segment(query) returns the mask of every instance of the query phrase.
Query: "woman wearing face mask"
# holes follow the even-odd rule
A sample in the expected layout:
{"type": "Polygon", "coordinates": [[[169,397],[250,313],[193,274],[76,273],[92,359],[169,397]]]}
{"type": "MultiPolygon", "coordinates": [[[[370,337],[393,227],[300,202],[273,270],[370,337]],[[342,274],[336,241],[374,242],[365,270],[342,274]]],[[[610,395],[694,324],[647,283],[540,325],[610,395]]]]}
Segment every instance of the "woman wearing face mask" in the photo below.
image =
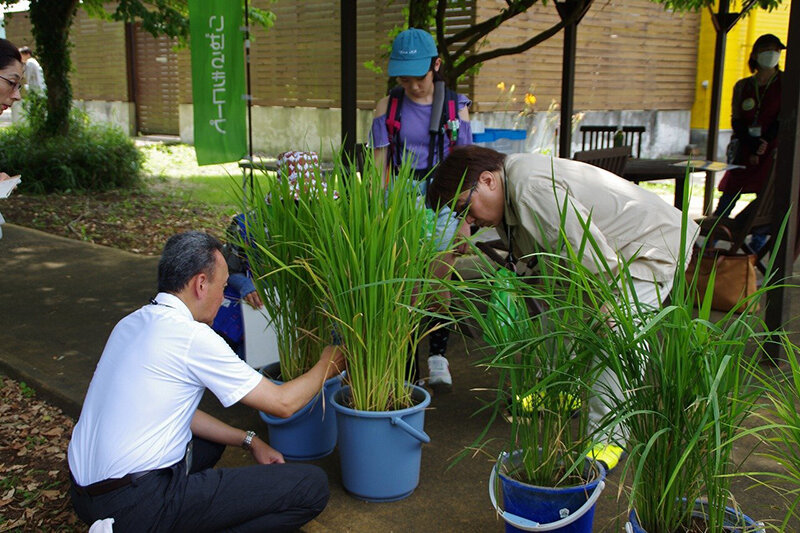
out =
{"type": "MultiPolygon", "coordinates": [[[[5,39],[0,38],[0,114],[9,109],[15,101],[19,101],[21,98],[19,91],[22,79],[23,71],[23,66],[21,56],[16,46],[9,41],[5,39]]],[[[0,172],[0,182],[11,178],[4,172],[0,172]]],[[[0,226],[5,221],[0,213],[0,226]]],[[[0,239],[2,236],[2,231],[0,228],[0,239]]]]}
{"type": "MultiPolygon", "coordinates": [[[[20,88],[23,72],[23,66],[21,56],[16,46],[9,41],[5,39],[0,38],[0,114],[11,108],[12,104],[21,99],[20,92],[20,88]]],[[[10,178],[5,172],[0,172],[0,181],[10,178]]]]}
{"type": "MultiPolygon", "coordinates": [[[[444,88],[444,83],[439,84],[438,94],[442,96],[442,112],[437,134],[430,134],[430,127],[436,93],[436,82],[444,81],[440,71],[442,64],[434,39],[428,31],[412,28],[400,33],[394,40],[388,66],[388,76],[396,78],[398,86],[377,104],[370,136],[370,146],[374,148],[376,163],[386,170],[387,182],[406,157],[411,159],[416,170],[420,196],[424,202],[425,192],[434,167],[445,158],[454,146],[470,144],[472,138],[469,120],[468,106],[472,103],[467,97],[444,88]]],[[[448,333],[443,324],[432,324],[429,336],[428,385],[438,392],[446,392],[453,386],[446,355],[448,333]]],[[[463,237],[469,236],[469,227],[463,224],[444,206],[439,212],[434,239],[441,243],[441,248],[452,242],[457,232],[463,237]]],[[[455,250],[444,256],[435,273],[439,278],[449,273],[447,266],[455,262],[455,250]]],[[[447,302],[448,295],[440,294],[441,301],[447,302]]],[[[463,243],[456,250],[463,252],[463,243]]]]}
{"type": "MultiPolygon", "coordinates": [[[[746,167],[727,171],[719,185],[719,190],[723,192],[714,215],[720,216],[729,213],[742,193],[759,193],[769,177],[777,145],[781,99],[781,72],[778,67],[781,52],[785,47],[778,37],[772,34],[764,34],[755,41],[749,58],[748,65],[753,75],[738,81],[734,87],[732,105],[732,137],[738,141],[738,147],[733,162],[746,167]]],[[[754,235],[754,248],[760,248],[766,237],[754,235]]]]}

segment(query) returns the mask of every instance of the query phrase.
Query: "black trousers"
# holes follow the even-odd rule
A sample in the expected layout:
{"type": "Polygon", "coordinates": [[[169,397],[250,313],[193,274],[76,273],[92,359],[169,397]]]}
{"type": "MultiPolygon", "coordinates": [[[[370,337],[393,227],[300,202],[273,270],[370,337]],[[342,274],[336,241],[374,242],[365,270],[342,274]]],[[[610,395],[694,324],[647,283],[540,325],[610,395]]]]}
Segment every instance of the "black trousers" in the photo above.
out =
{"type": "Polygon", "coordinates": [[[92,496],[79,494],[73,486],[69,492],[77,515],[88,525],[99,519],[114,518],[113,530],[117,532],[136,531],[214,532],[219,531],[293,531],[317,516],[326,506],[329,496],[326,474],[317,466],[302,464],[260,465],[237,468],[212,468],[220,458],[225,446],[195,437],[192,441],[191,468],[187,474],[186,460],[166,469],[152,473],[126,486],[102,495],[92,496]]]}

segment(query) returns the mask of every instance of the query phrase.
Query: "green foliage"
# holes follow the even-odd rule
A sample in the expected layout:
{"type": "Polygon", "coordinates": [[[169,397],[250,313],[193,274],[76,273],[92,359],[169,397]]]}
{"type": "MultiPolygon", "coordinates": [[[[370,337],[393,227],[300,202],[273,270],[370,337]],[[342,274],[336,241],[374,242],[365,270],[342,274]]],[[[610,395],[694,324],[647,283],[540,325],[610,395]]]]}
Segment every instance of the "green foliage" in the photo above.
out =
{"type": "Polygon", "coordinates": [[[33,398],[36,394],[34,389],[33,389],[24,382],[19,382],[19,387],[22,395],[26,398],[33,398]]]}
{"type": "MultiPolygon", "coordinates": [[[[570,244],[561,231],[557,255],[544,250],[529,257],[536,265],[534,276],[497,280],[487,286],[482,280],[452,283],[453,296],[464,302],[468,317],[478,322],[496,353],[481,363],[499,371],[496,412],[510,402],[511,432],[506,451],[520,450],[531,462],[524,464],[525,475],[535,483],[551,485],[561,482],[568,466],[577,467],[588,440],[607,433],[612,438],[622,430],[629,455],[622,472],[622,483],[631,486],[630,507],[635,509],[644,530],[653,533],[672,533],[691,530],[691,506],[685,503],[707,498],[707,531],[723,531],[726,505],[735,505],[730,492],[732,474],[738,469],[732,456],[734,442],[748,432],[743,425],[760,394],[752,373],[776,332],[765,333],[765,324],[755,313],[756,303],[770,288],[768,275],[761,289],[744,301],[746,309],[740,315],[731,311],[719,320],[712,319],[710,307],[714,279],[698,300],[696,288],[684,275],[687,264],[687,214],[683,211],[683,236],[669,305],[654,309],[638,301],[628,263],[619,257],[618,268],[610,268],[590,233],[591,215],[585,220],[575,212],[584,229],[584,242],[570,244]],[[587,434],[583,414],[571,426],[568,422],[577,397],[584,401],[588,387],[594,387],[594,401],[601,401],[611,410],[595,435],[587,434]],[[595,378],[602,372],[612,372],[620,385],[620,392],[603,388],[595,378]],[[531,318],[514,299],[538,300],[543,311],[531,318]],[[469,301],[489,294],[488,309],[469,301]],[[497,292],[510,293],[510,298],[497,298],[497,292]]],[[[785,418],[787,427],[799,422],[795,412],[796,390],[791,387],[776,416],[785,418]]],[[[793,428],[780,438],[793,444],[787,455],[796,460],[800,432],[793,428]]],[[[562,218],[571,207],[565,202],[561,210],[562,218]]]]}
{"type": "MultiPolygon", "coordinates": [[[[318,361],[324,345],[330,342],[331,323],[321,312],[310,273],[304,266],[313,257],[312,240],[315,222],[312,211],[300,208],[295,204],[313,205],[318,195],[316,187],[294,187],[286,176],[278,177],[271,172],[264,174],[263,179],[255,182],[254,190],[245,198],[247,239],[240,241],[240,246],[245,250],[250,268],[254,275],[254,282],[277,335],[282,380],[289,381],[305,373],[318,361]],[[267,186],[260,185],[263,180],[267,186]]],[[[318,173],[316,179],[321,183],[318,173]]]]}
{"type": "MultiPolygon", "coordinates": [[[[631,293],[627,298],[612,298],[614,289],[599,294],[608,304],[610,320],[615,324],[602,364],[615,374],[623,390],[622,398],[610,399],[612,423],[623,423],[628,431],[627,445],[630,455],[623,471],[623,478],[631,482],[631,507],[636,510],[643,529],[652,533],[671,533],[688,529],[691,522],[691,503],[702,497],[708,501],[706,523],[709,531],[722,531],[725,520],[725,505],[736,505],[730,493],[732,475],[739,468],[732,457],[733,445],[745,432],[743,424],[759,396],[753,373],[770,337],[763,322],[755,313],[758,300],[770,289],[768,272],[763,287],[743,301],[746,308],[740,315],[731,311],[718,320],[713,319],[710,308],[714,282],[712,275],[705,293],[698,296],[694,280],[688,282],[684,274],[689,259],[683,251],[679,254],[670,303],[660,309],[647,310],[635,299],[630,274],[623,268],[616,290],[631,293]]],[[[683,212],[683,228],[687,226],[687,212],[683,212]]],[[[687,250],[683,240],[680,249],[687,250]]],[[[780,243],[782,230],[776,239],[780,243]]]]}
{"type": "MultiPolygon", "coordinates": [[[[604,328],[602,316],[590,303],[592,286],[602,280],[577,262],[564,263],[558,255],[543,253],[534,256],[536,275],[516,276],[503,269],[495,273],[487,262],[481,270],[484,274],[480,279],[454,281],[451,292],[469,317],[483,330],[485,340],[495,351],[478,364],[498,371],[498,387],[493,407],[495,416],[507,408],[511,424],[506,452],[520,451],[515,455],[521,467],[519,471],[506,473],[526,483],[551,487],[576,484],[593,438],[588,425],[588,410],[579,408],[586,405],[598,367],[594,363],[595,354],[605,343],[600,331],[604,328]],[[529,313],[528,307],[533,301],[537,312],[529,313]],[[489,294],[488,302],[481,302],[489,294]]],[[[485,431],[478,439],[477,444],[485,438],[485,431]]]]}
{"type": "MultiPolygon", "coordinates": [[[[589,256],[602,257],[592,245],[587,233],[582,243],[570,243],[562,231],[554,244],[527,258],[532,274],[519,277],[504,269],[495,272],[483,255],[482,277],[474,280],[458,280],[450,283],[451,293],[469,319],[477,323],[494,352],[478,364],[498,371],[498,386],[493,408],[495,416],[507,408],[511,421],[509,439],[504,451],[518,459],[519,470],[507,474],[526,483],[551,487],[577,484],[579,479],[587,481],[582,472],[587,452],[601,428],[590,427],[586,406],[592,391],[592,386],[603,367],[598,364],[598,353],[607,349],[609,330],[602,299],[598,298],[614,280],[602,263],[596,264],[599,274],[585,266],[594,262],[589,256]]],[[[561,228],[570,208],[565,202],[561,209],[561,228]]],[[[480,446],[489,429],[490,422],[475,443],[480,446]]]]}
{"type": "Polygon", "coordinates": [[[782,493],[787,502],[787,512],[777,531],[790,531],[789,521],[800,519],[800,411],[798,407],[800,403],[800,349],[789,340],[787,335],[781,334],[774,339],[784,350],[789,369],[784,372],[777,372],[775,368],[757,370],[756,376],[767,401],[756,414],[765,424],[753,430],[766,445],[766,449],[760,455],[783,466],[783,472],[760,472],[760,476],[766,478],[766,483],[777,492],[782,493]],[[779,489],[769,481],[776,481],[785,488],[779,489]]]}
{"type": "Polygon", "coordinates": [[[70,126],[67,134],[59,136],[43,135],[47,123],[44,96],[29,95],[26,101],[27,119],[0,131],[0,168],[11,175],[18,174],[22,175],[21,189],[28,192],[45,193],[61,191],[100,190],[137,186],[140,182],[143,157],[130,138],[118,128],[111,125],[90,123],[87,115],[75,108],[70,115],[70,126]]]}
{"type": "MultiPolygon", "coordinates": [[[[422,314],[435,297],[429,281],[431,265],[439,256],[436,241],[428,236],[430,229],[430,214],[420,207],[412,168],[408,161],[404,164],[388,189],[384,187],[383,171],[368,151],[361,175],[348,161],[338,160],[327,177],[328,189],[315,188],[313,194],[299,194],[293,208],[282,210],[288,219],[283,224],[296,224],[305,234],[301,242],[308,243],[310,256],[291,265],[271,251],[281,238],[292,244],[293,236],[285,237],[267,228],[271,235],[258,247],[286,269],[299,264],[310,277],[315,299],[341,340],[347,366],[347,380],[351,388],[351,408],[370,411],[392,410],[411,406],[407,360],[416,346],[422,314]]],[[[296,277],[297,283],[305,279],[305,275],[296,277]]]]}
{"type": "Polygon", "coordinates": [[[143,28],[154,36],[165,35],[175,38],[188,38],[189,29],[188,10],[187,0],[120,0],[113,6],[101,0],[83,0],[83,6],[87,13],[91,16],[108,20],[123,21],[127,22],[136,20],[141,22],[143,28]],[[113,12],[106,12],[106,7],[112,8],[113,12]]]}
{"type": "MultiPolygon", "coordinates": [[[[83,0],[82,6],[90,16],[106,20],[129,22],[135,21],[141,22],[143,29],[154,36],[165,35],[177,39],[183,45],[187,44],[189,36],[189,9],[187,0],[119,0],[116,4],[107,2],[103,0],[83,0]]],[[[274,12],[249,5],[248,17],[252,23],[267,30],[274,25],[275,17],[274,12]]],[[[278,0],[269,0],[272,4],[278,0]]],[[[241,0],[243,8],[245,2],[241,0]]]]}

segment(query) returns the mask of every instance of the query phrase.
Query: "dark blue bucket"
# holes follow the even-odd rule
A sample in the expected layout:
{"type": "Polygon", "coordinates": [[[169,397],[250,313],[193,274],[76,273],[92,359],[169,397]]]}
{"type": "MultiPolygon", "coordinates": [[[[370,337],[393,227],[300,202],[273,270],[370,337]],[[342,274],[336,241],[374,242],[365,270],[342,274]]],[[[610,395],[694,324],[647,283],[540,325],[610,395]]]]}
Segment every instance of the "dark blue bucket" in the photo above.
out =
{"type": "Polygon", "coordinates": [[[291,416],[285,419],[273,416],[263,412],[259,412],[261,419],[268,425],[269,445],[281,452],[285,459],[293,461],[303,461],[316,459],[327,456],[334,450],[337,440],[336,414],[331,405],[331,397],[341,389],[342,375],[329,379],[324,383],[322,392],[318,394],[307,404],[291,416]]]}
{"type": "Polygon", "coordinates": [[[563,533],[591,533],[596,502],[605,486],[606,470],[600,463],[592,463],[597,470],[597,477],[587,484],[560,488],[541,487],[520,482],[507,476],[501,471],[499,475],[503,492],[504,511],[498,507],[495,493],[498,468],[512,472],[522,451],[518,450],[512,454],[502,453],[490,474],[489,493],[492,504],[506,523],[506,532],[535,531],[553,531],[563,533]]]}
{"type": "Polygon", "coordinates": [[[347,407],[351,387],[345,386],[332,397],[332,404],[337,413],[340,458],[343,484],[346,490],[358,499],[377,502],[384,502],[400,500],[410,495],[418,485],[421,460],[422,443],[430,442],[430,438],[423,430],[425,409],[430,403],[430,395],[422,387],[412,386],[412,400],[416,403],[412,407],[395,411],[370,412],[355,410],[347,407]]]}
{"type": "MultiPolygon", "coordinates": [[[[726,507],[723,528],[725,533],[763,533],[766,531],[763,523],[754,520],[730,507],[726,507]],[[743,523],[744,527],[740,527],[743,523]]],[[[631,510],[629,517],[629,522],[626,523],[625,528],[626,533],[648,533],[640,526],[635,510],[631,510]]],[[[704,518],[706,515],[705,508],[707,505],[706,501],[697,500],[694,505],[692,516],[698,518],[704,518]]]]}

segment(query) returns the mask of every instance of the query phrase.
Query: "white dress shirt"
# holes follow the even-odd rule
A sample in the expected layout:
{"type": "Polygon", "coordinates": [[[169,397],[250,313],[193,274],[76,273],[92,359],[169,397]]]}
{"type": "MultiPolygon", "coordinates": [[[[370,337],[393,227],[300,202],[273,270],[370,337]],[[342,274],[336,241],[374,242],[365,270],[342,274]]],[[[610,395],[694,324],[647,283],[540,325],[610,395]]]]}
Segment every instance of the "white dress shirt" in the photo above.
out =
{"type": "Polygon", "coordinates": [[[239,359],[222,338],[207,325],[194,320],[190,311],[180,299],[171,294],[159,293],[155,299],[159,305],[146,305],[121,320],[112,331],[88,389],[79,420],[74,429],[68,452],[69,468],[77,483],[82,486],[132,473],[172,466],[182,459],[191,436],[190,424],[205,389],[211,390],[225,407],[232,405],[254,389],[261,379],[261,375],[239,359]]]}

